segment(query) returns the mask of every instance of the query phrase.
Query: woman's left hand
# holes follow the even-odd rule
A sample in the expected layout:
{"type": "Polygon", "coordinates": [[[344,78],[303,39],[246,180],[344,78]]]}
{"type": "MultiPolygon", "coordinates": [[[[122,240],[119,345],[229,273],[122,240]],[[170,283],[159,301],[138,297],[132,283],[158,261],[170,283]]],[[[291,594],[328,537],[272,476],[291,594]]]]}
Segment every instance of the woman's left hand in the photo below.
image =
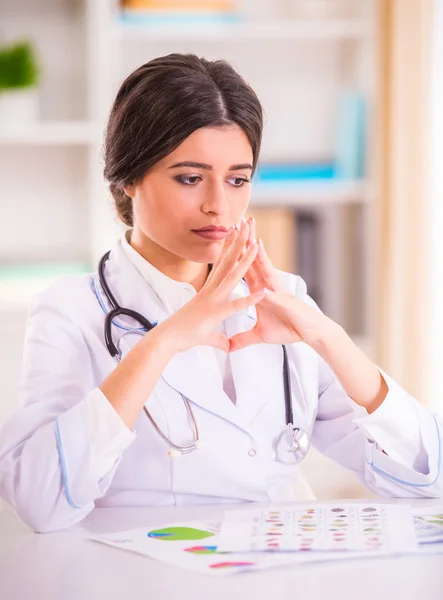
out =
{"type": "MultiPolygon", "coordinates": [[[[262,343],[289,344],[299,341],[303,341],[312,346],[318,344],[330,321],[323,313],[309,306],[299,298],[284,289],[279,275],[269,258],[260,239],[258,252],[255,260],[244,277],[248,285],[250,293],[261,290],[265,287],[269,290],[265,297],[255,305],[257,316],[256,325],[250,330],[234,335],[230,340],[230,352],[236,351],[253,344],[262,343]]],[[[249,235],[247,244],[255,238],[255,224],[253,219],[249,219],[244,226],[249,228],[249,235]]]]}

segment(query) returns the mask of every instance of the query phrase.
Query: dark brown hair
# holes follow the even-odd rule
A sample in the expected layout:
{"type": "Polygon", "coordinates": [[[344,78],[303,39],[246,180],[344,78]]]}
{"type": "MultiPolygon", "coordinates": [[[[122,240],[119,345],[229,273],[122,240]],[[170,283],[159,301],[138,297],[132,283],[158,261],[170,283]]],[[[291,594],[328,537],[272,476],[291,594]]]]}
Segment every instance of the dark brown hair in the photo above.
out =
{"type": "Polygon", "coordinates": [[[247,136],[253,152],[253,167],[255,171],[260,150],[263,125],[263,112],[260,102],[252,89],[227,61],[221,60],[209,61],[192,54],[174,54],[156,58],[141,66],[128,76],[119,89],[111,110],[106,132],[104,150],[104,176],[108,180],[119,216],[126,225],[133,227],[132,200],[124,192],[124,186],[141,180],[149,169],[179,146],[192,132],[203,127],[219,127],[237,124],[247,136]]]}

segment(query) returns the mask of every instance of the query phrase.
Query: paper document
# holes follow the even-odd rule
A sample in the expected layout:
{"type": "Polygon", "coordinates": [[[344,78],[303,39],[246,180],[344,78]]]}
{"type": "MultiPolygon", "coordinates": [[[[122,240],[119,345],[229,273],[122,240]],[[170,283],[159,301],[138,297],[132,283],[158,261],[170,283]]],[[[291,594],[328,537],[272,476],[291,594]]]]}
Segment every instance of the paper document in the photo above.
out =
{"type": "Polygon", "coordinates": [[[440,507],[430,506],[429,507],[413,508],[413,515],[414,523],[419,544],[441,544],[441,552],[443,552],[443,506],[440,507]]]}
{"type": "Polygon", "coordinates": [[[91,539],[119,549],[137,553],[176,567],[181,567],[213,576],[224,576],[242,572],[255,571],[276,567],[296,568],[300,564],[378,557],[391,553],[428,553],[443,552],[443,543],[430,543],[440,541],[443,533],[443,507],[412,508],[408,505],[348,504],[325,505],[313,503],[266,510],[246,509],[226,513],[224,521],[179,522],[90,537],[91,539]],[[228,547],[237,548],[234,552],[223,551],[228,547]]]}
{"type": "Polygon", "coordinates": [[[184,523],[175,523],[154,528],[144,528],[92,537],[90,539],[128,551],[138,553],[171,565],[181,567],[214,576],[224,576],[247,571],[257,571],[304,561],[293,555],[264,554],[242,553],[233,555],[220,553],[218,549],[220,522],[186,522],[184,523]]]}
{"type": "Polygon", "coordinates": [[[418,547],[410,505],[360,504],[344,504],[302,505],[275,508],[266,510],[258,509],[231,511],[226,512],[221,526],[219,550],[223,552],[251,552],[264,551],[268,552],[309,551],[364,551],[381,553],[414,552],[418,547]]]}

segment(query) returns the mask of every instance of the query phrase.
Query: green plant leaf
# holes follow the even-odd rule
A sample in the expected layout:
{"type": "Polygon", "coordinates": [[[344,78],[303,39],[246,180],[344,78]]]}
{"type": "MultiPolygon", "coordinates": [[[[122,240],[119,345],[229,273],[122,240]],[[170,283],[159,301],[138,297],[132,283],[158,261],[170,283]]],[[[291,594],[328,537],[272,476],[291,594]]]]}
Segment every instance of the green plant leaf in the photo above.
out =
{"type": "Polygon", "coordinates": [[[0,91],[32,87],[38,84],[40,77],[40,71],[34,49],[30,42],[21,42],[10,46],[0,48],[0,91]]]}

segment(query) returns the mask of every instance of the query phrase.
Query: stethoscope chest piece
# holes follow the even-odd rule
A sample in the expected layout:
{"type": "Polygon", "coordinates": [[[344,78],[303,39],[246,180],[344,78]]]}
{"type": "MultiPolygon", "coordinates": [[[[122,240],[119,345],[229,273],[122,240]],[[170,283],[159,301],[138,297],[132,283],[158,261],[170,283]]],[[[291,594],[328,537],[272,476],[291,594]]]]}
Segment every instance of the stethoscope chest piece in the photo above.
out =
{"type": "Polygon", "coordinates": [[[276,460],[283,464],[296,464],[302,461],[306,456],[310,447],[310,439],[308,433],[303,429],[295,426],[290,422],[285,429],[281,433],[278,437],[275,443],[276,460]]]}

